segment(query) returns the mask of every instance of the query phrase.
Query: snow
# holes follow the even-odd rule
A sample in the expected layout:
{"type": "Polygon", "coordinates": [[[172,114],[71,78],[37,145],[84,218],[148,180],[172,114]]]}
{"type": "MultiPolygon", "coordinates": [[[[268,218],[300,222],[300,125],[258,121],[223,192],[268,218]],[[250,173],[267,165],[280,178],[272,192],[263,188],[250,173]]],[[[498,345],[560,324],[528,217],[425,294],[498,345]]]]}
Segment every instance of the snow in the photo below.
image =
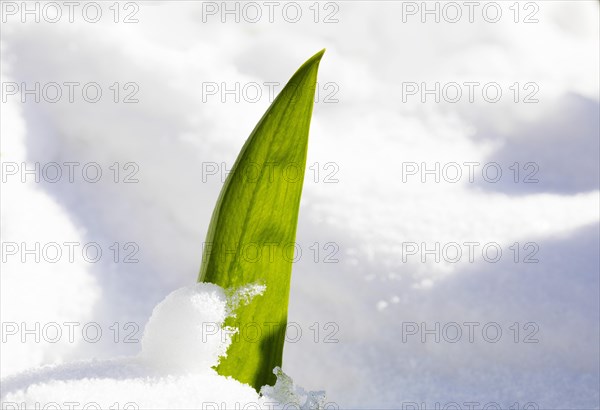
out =
{"type": "Polygon", "coordinates": [[[252,298],[247,295],[260,295],[262,286],[250,286],[237,292],[228,300],[223,289],[216,285],[201,283],[173,291],[156,307],[145,327],[141,352],[138,356],[101,361],[89,361],[42,368],[5,379],[3,383],[2,409],[63,407],[86,408],[163,409],[167,408],[190,409],[228,409],[323,408],[326,404],[324,392],[307,392],[293,384],[293,380],[277,368],[273,370],[278,378],[275,386],[265,386],[260,396],[251,386],[217,374],[212,368],[225,353],[231,341],[232,330],[223,326],[231,305],[243,300],[249,302],[252,298]]]}
{"type": "MultiPolygon", "coordinates": [[[[5,163],[98,162],[104,173],[98,184],[84,181],[50,183],[3,174],[0,217],[2,243],[97,243],[105,251],[101,260],[91,264],[77,253],[74,262],[63,259],[56,263],[3,253],[0,288],[2,394],[30,394],[45,400],[58,388],[61,403],[86,396],[82,374],[99,375],[98,388],[120,391],[118,367],[129,381],[155,371],[173,374],[151,376],[170,395],[185,388],[182,407],[196,399],[195,379],[208,374],[181,375],[190,363],[175,355],[169,363],[144,360],[143,350],[159,351],[171,343],[193,343],[190,338],[141,340],[141,332],[159,302],[176,289],[191,285],[197,279],[203,240],[222,181],[222,162],[229,170],[241,146],[268,105],[268,98],[254,103],[201,95],[203,83],[285,82],[303,60],[326,46],[318,82],[336,82],[338,103],[317,102],[314,108],[308,157],[297,242],[303,253],[293,270],[288,318],[303,334],[285,346],[283,371],[308,390],[324,391],[341,408],[398,408],[407,403],[444,404],[474,402],[502,405],[536,403],[539,408],[600,408],[600,361],[599,246],[599,77],[598,2],[536,2],[538,24],[513,23],[509,2],[504,4],[502,22],[421,23],[419,15],[402,23],[402,2],[339,2],[338,24],[313,24],[310,3],[303,3],[307,18],[298,23],[221,23],[219,17],[203,22],[200,2],[140,2],[139,24],[113,24],[109,18],[98,23],[15,23],[14,19],[1,24],[2,82],[99,82],[106,97],[100,102],[21,103],[19,94],[2,103],[0,162],[5,163]],[[402,102],[402,82],[499,82],[506,97],[499,102],[421,103],[419,95],[402,102]],[[105,335],[98,343],[81,339],[37,342],[21,328],[34,329],[34,324],[98,323],[105,335]],[[464,165],[461,181],[421,182],[420,173],[403,179],[403,164],[480,163],[474,182],[469,182],[464,165]],[[421,340],[421,334],[407,335],[406,329],[416,323],[429,329],[457,322],[464,333],[459,342],[421,340]],[[432,246],[459,243],[464,256],[456,263],[404,252],[409,244],[432,246]],[[137,82],[139,104],[113,103],[111,84],[137,82]],[[514,103],[510,85],[536,82],[538,103],[514,103]],[[523,168],[529,161],[538,165],[537,183],[514,183],[511,165],[519,162],[521,179],[532,170],[523,168]],[[504,177],[497,183],[486,182],[478,171],[492,161],[501,165],[504,177]],[[138,183],[114,183],[111,166],[118,161],[121,181],[133,170],[123,164],[136,163],[138,183]],[[498,262],[485,261],[480,252],[484,244],[497,243],[504,253],[498,262]],[[495,344],[482,338],[481,328],[497,322],[504,334],[495,344]],[[136,263],[124,263],[129,241],[137,245],[136,263]],[[474,261],[468,261],[466,242],[479,242],[474,261]],[[467,322],[478,322],[475,341],[469,342],[467,322]],[[122,341],[127,329],[139,329],[133,344],[122,341]],[[218,175],[206,175],[204,164],[219,164],[218,175]],[[74,389],[64,388],[56,369],[62,370],[74,389]],[[121,252],[117,264],[109,247],[117,241],[121,252]],[[114,322],[122,332],[117,343],[112,340],[114,322]],[[531,242],[538,262],[523,263],[532,250],[531,242]],[[534,330],[537,325],[536,343],[523,343],[534,330]],[[515,241],[520,252],[515,264],[515,241]]],[[[131,388],[158,406],[162,399],[134,380],[131,388]]],[[[221,379],[215,395],[232,384],[221,379]]],[[[195,312],[193,304],[171,307],[195,312]]],[[[176,321],[170,331],[182,331],[176,321]]],[[[218,291],[204,297],[219,299],[218,291]]]]}
{"type": "Polygon", "coordinates": [[[199,284],[194,288],[183,288],[172,293],[154,309],[151,317],[145,328],[141,355],[147,362],[171,372],[178,373],[189,371],[198,372],[217,365],[219,357],[224,355],[230,343],[230,336],[223,328],[223,322],[227,316],[227,301],[223,290],[215,285],[199,284]],[[198,292],[197,288],[203,289],[205,292],[198,292]]]}

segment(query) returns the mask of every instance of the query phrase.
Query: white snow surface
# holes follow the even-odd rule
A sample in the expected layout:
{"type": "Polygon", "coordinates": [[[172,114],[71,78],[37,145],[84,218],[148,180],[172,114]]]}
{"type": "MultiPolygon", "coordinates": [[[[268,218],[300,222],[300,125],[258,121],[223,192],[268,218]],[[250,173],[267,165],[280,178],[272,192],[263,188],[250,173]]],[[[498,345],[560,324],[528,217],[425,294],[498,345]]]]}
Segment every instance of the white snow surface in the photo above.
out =
{"type": "Polygon", "coordinates": [[[199,283],[193,286],[179,289],[173,292],[157,305],[145,327],[141,352],[139,356],[100,361],[88,361],[55,366],[49,366],[8,378],[3,381],[2,408],[61,408],[68,405],[89,408],[129,408],[156,409],[175,408],[179,409],[290,408],[322,408],[326,404],[323,392],[306,392],[301,388],[294,386],[293,381],[278,368],[274,369],[278,377],[275,387],[265,386],[261,395],[248,385],[218,374],[211,368],[218,364],[219,357],[224,356],[231,340],[231,333],[223,324],[229,313],[230,300],[226,298],[224,290],[215,284],[199,283]]]}
{"type": "MultiPolygon", "coordinates": [[[[304,60],[325,46],[318,82],[336,82],[338,103],[315,103],[308,158],[297,239],[302,255],[293,268],[289,315],[296,331],[284,349],[284,371],[308,390],[322,390],[341,408],[400,408],[423,402],[428,408],[456,403],[497,403],[503,408],[534,403],[541,409],[600,408],[599,199],[599,7],[596,1],[536,2],[538,23],[515,23],[506,1],[501,22],[421,22],[418,15],[402,23],[402,2],[338,2],[338,24],[314,24],[309,3],[301,3],[306,17],[297,23],[221,23],[219,16],[203,22],[203,3],[187,1],[139,3],[138,24],[115,24],[107,1],[102,22],[21,23],[12,19],[0,25],[1,83],[98,82],[104,92],[101,102],[21,103],[20,96],[8,96],[1,106],[1,234],[0,315],[2,329],[0,368],[2,396],[17,400],[58,398],[62,403],[85,397],[89,390],[130,393],[159,408],[178,392],[181,407],[197,400],[199,380],[215,381],[214,398],[230,389],[253,401],[256,393],[210,373],[183,373],[206,368],[220,350],[207,343],[202,360],[187,362],[184,352],[195,342],[176,322],[164,325],[180,338],[141,337],[142,329],[161,334],[154,321],[169,304],[169,298],[151,318],[154,307],[173,291],[196,282],[207,226],[222,183],[220,176],[204,174],[206,163],[232,165],[240,147],[270,102],[266,98],[253,102],[202,98],[202,83],[283,83],[304,60]],[[402,102],[402,82],[498,82],[505,94],[500,102],[421,103],[418,97],[402,102]],[[504,174],[500,183],[488,183],[477,174],[475,182],[421,181],[418,175],[403,182],[402,163],[500,163],[504,174]],[[104,175],[96,184],[77,179],[52,183],[6,174],[5,164],[99,163],[104,175]],[[403,261],[402,250],[407,242],[427,245],[470,242],[498,244],[504,253],[496,263],[463,257],[457,263],[418,254],[403,261]],[[29,250],[37,243],[100,243],[104,255],[93,264],[76,252],[73,262],[64,257],[56,263],[5,253],[6,243],[26,243],[29,250]],[[136,82],[138,104],[113,103],[111,85],[136,82]],[[536,82],[538,103],[514,103],[510,85],[536,82]],[[54,343],[25,332],[52,323],[60,324],[64,336],[54,343]],[[529,161],[538,165],[537,183],[514,183],[511,164],[521,166],[520,181],[533,168],[523,169],[529,161]],[[123,164],[136,163],[138,183],[114,183],[113,163],[120,163],[120,181],[132,171],[123,164]],[[104,332],[97,342],[80,337],[84,325],[97,324],[104,332]],[[406,334],[414,323],[433,330],[435,334],[406,334]],[[483,327],[502,330],[501,340],[491,343],[483,327]],[[157,353],[173,343],[181,344],[170,359],[157,353]],[[64,323],[77,323],[75,340],[68,340],[64,323]],[[462,338],[449,343],[455,324],[460,326],[462,338]],[[465,322],[478,324],[472,342],[465,322]],[[524,264],[524,258],[536,249],[537,262],[524,264]],[[137,262],[123,263],[134,248],[137,262]],[[337,168],[336,183],[323,182],[337,168]],[[517,241],[520,251],[517,264],[512,246],[517,241]],[[119,243],[118,262],[110,247],[119,243]]],[[[218,291],[203,293],[197,303],[220,299],[218,291]]],[[[533,10],[520,1],[521,18],[533,10]]],[[[170,308],[194,310],[194,304],[170,308]]],[[[333,89],[322,88],[321,98],[333,89]]]]}

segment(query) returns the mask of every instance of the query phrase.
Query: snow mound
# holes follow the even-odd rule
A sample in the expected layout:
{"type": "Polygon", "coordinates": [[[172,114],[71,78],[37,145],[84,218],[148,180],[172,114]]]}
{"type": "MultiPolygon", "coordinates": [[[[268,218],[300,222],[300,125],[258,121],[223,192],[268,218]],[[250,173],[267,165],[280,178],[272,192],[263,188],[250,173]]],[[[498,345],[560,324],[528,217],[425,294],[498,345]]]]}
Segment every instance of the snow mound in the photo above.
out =
{"type": "Polygon", "coordinates": [[[293,380],[279,368],[273,369],[278,378],[275,386],[263,386],[259,395],[251,386],[217,374],[213,367],[225,353],[236,330],[222,326],[233,303],[247,302],[264,291],[264,286],[257,286],[253,289],[246,287],[228,297],[223,289],[213,284],[200,283],[173,291],[156,306],[145,328],[142,344],[142,350],[138,356],[99,361],[89,361],[46,367],[22,373],[2,380],[2,409],[33,408],[63,408],[178,409],[260,409],[294,408],[303,409],[317,409],[326,407],[324,392],[307,392],[293,384],[293,380]]]}
{"type": "Polygon", "coordinates": [[[222,288],[216,285],[204,283],[200,283],[194,286],[178,289],[167,296],[160,304],[156,306],[146,326],[142,340],[142,351],[140,355],[145,362],[169,373],[201,373],[211,369],[218,364],[219,357],[224,355],[230,343],[231,330],[223,327],[223,323],[227,316],[227,299],[222,288]]]}

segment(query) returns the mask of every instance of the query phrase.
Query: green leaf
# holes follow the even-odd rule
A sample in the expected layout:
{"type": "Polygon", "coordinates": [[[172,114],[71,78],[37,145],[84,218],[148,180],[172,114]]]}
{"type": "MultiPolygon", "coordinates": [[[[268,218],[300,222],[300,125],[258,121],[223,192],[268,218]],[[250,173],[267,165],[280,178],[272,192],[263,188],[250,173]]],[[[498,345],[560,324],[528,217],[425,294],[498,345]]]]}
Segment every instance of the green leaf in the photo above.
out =
{"type": "Polygon", "coordinates": [[[266,285],[266,290],[262,295],[254,297],[248,304],[237,307],[234,317],[228,319],[225,325],[238,327],[240,333],[234,337],[225,357],[221,359],[217,369],[218,373],[251,385],[258,391],[261,386],[275,383],[274,367],[282,365],[282,361],[296,229],[306,161],[309,130],[314,102],[318,66],[324,49],[305,62],[296,72],[259,121],[244,145],[223,187],[213,213],[207,236],[199,281],[211,282],[231,291],[250,284],[266,285]]]}

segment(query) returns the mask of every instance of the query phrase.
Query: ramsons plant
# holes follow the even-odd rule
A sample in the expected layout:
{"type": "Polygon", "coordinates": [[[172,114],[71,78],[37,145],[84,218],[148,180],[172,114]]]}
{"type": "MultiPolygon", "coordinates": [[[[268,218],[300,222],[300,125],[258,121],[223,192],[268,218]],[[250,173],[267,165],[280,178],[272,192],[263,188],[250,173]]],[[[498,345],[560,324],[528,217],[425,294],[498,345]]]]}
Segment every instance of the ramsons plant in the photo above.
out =
{"type": "Polygon", "coordinates": [[[300,201],[306,162],[309,130],[314,102],[318,66],[325,50],[322,50],[305,62],[292,77],[264,114],[248,138],[224,184],[214,210],[208,231],[203,259],[198,281],[214,283],[226,289],[233,290],[252,284],[266,285],[266,291],[246,305],[240,304],[235,311],[235,318],[229,318],[225,325],[242,327],[247,324],[257,324],[262,330],[257,339],[235,338],[216,369],[222,376],[231,376],[241,382],[248,383],[258,391],[262,385],[275,383],[274,368],[282,363],[292,265],[291,258],[283,257],[285,248],[295,241],[300,201]],[[241,252],[249,246],[270,250],[271,258],[250,259],[241,252]],[[253,178],[247,178],[250,167],[260,170],[253,178]],[[291,169],[299,170],[301,174],[291,179],[288,175],[291,169]],[[261,327],[267,324],[278,332],[268,331],[261,327]]]}

